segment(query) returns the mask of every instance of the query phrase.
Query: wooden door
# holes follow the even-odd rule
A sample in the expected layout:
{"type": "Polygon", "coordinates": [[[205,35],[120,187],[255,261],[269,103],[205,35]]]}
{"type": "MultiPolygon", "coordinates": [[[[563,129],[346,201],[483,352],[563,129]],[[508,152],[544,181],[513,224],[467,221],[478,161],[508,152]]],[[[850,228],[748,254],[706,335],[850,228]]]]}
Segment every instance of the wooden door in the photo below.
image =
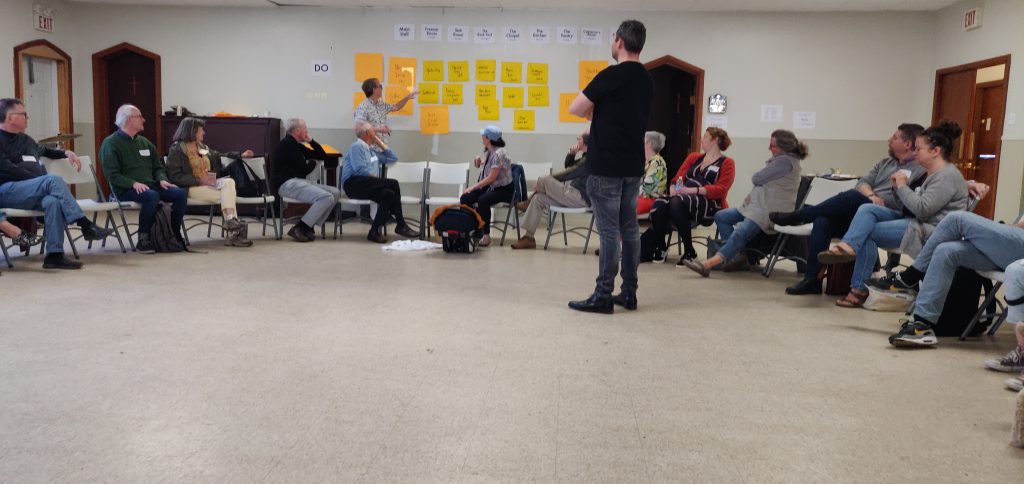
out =
{"type": "Polygon", "coordinates": [[[1001,82],[978,84],[975,94],[974,124],[968,139],[968,147],[964,160],[973,173],[971,179],[988,184],[992,191],[979,204],[974,212],[992,219],[994,212],[1000,158],[1001,140],[1006,99],[1006,90],[1001,82]]]}
{"type": "Polygon", "coordinates": [[[973,114],[973,95],[975,90],[976,76],[976,69],[971,69],[966,71],[954,72],[942,76],[937,83],[935,108],[932,122],[933,126],[941,120],[949,120],[957,122],[960,126],[963,132],[962,140],[953,140],[957,143],[955,151],[955,162],[965,177],[969,179],[970,175],[968,170],[963,167],[962,161],[964,143],[961,141],[967,137],[973,114]]]}
{"type": "Polygon", "coordinates": [[[99,162],[97,168],[102,190],[108,191],[102,171],[99,149],[103,140],[117,129],[114,124],[117,109],[124,104],[132,104],[138,107],[146,121],[142,135],[159,147],[163,144],[160,127],[161,93],[161,79],[160,56],[130,44],[124,43],[93,54],[95,140],[99,162]]]}
{"type": "Polygon", "coordinates": [[[654,95],[647,129],[660,132],[666,136],[666,142],[661,154],[667,163],[668,176],[672,177],[681,165],[687,154],[699,149],[702,107],[704,70],[671,56],[665,56],[645,64],[654,81],[654,95]]]}

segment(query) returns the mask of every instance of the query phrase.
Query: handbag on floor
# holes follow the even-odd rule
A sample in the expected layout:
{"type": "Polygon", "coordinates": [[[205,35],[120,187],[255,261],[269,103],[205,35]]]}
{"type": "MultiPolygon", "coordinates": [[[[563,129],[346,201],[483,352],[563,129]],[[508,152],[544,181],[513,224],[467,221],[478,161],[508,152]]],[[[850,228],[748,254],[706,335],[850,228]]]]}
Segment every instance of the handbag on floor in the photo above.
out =
{"type": "Polygon", "coordinates": [[[483,228],[484,222],[476,210],[466,205],[456,205],[440,206],[432,215],[429,222],[435,229],[442,239],[442,247],[445,252],[456,253],[475,253],[479,239],[473,236],[475,232],[483,228]]]}
{"type": "Polygon", "coordinates": [[[176,233],[173,227],[172,221],[171,204],[160,202],[157,207],[152,227],[150,233],[150,238],[157,253],[164,253],[181,252],[186,250],[183,238],[180,233],[176,233]]]}

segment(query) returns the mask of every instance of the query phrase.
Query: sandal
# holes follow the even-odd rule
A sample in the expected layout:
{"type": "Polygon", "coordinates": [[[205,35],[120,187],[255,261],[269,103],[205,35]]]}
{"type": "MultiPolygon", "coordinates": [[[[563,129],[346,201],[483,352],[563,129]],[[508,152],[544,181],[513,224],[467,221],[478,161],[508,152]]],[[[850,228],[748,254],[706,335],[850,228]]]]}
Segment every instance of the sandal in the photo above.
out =
{"type": "Polygon", "coordinates": [[[856,260],[856,253],[844,243],[840,243],[832,246],[829,250],[821,252],[817,256],[820,263],[824,265],[840,264],[850,262],[856,260]]]}
{"type": "Polygon", "coordinates": [[[854,290],[851,290],[845,297],[836,301],[836,306],[847,308],[859,308],[863,306],[869,294],[867,291],[862,293],[854,290]]]}
{"type": "Polygon", "coordinates": [[[681,259],[680,263],[687,268],[701,275],[701,277],[706,278],[710,276],[710,272],[701,262],[691,259],[681,259]]]}

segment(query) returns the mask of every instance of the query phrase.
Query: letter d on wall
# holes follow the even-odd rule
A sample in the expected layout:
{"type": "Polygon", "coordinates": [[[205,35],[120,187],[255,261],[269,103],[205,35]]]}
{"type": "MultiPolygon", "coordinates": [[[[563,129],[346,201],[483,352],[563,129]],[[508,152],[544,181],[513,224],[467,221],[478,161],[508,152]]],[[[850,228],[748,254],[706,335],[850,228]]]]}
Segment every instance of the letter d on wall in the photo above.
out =
{"type": "Polygon", "coordinates": [[[325,60],[322,59],[318,60],[311,60],[311,72],[313,76],[320,77],[328,77],[332,76],[332,64],[330,60],[325,60]]]}

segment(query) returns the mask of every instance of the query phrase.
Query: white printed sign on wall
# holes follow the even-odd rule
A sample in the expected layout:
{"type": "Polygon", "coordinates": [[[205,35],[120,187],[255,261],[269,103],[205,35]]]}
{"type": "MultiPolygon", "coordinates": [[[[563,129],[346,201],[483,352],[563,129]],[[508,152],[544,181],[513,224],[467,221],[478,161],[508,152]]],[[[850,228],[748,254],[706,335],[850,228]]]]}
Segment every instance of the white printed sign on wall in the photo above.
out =
{"type": "Polygon", "coordinates": [[[504,29],[504,38],[507,43],[520,43],[522,40],[523,28],[519,26],[506,26],[504,29]]]}
{"type": "Polygon", "coordinates": [[[415,40],[415,24],[395,24],[394,29],[394,39],[397,41],[411,41],[415,40]]]}
{"type": "Polygon", "coordinates": [[[557,26],[557,39],[558,43],[563,44],[577,44],[577,28],[569,26],[557,26]]]}
{"type": "Polygon", "coordinates": [[[816,112],[793,112],[793,129],[816,129],[816,112]]]}
{"type": "Polygon", "coordinates": [[[602,43],[603,35],[603,30],[595,27],[584,27],[580,29],[580,43],[588,45],[599,45],[602,43]]]}
{"type": "Polygon", "coordinates": [[[491,26],[485,26],[481,27],[475,27],[474,32],[474,43],[481,43],[485,44],[494,43],[495,39],[495,28],[491,26]]]}
{"type": "Polygon", "coordinates": [[[448,42],[460,43],[464,43],[468,42],[469,34],[469,26],[454,25],[450,25],[448,32],[448,42]]]}
{"type": "Polygon", "coordinates": [[[550,27],[544,26],[531,26],[530,29],[529,35],[531,42],[541,44],[545,44],[550,42],[550,27]]]}
{"type": "Polygon", "coordinates": [[[761,114],[760,118],[762,123],[778,123],[783,121],[783,105],[761,105],[761,114]]]}
{"type": "Polygon", "coordinates": [[[421,24],[421,40],[427,42],[440,42],[442,39],[442,25],[438,24],[421,24]]]}
{"type": "Polygon", "coordinates": [[[331,60],[321,59],[315,59],[311,61],[311,75],[318,77],[328,77],[332,76],[331,67],[331,60]]]}

